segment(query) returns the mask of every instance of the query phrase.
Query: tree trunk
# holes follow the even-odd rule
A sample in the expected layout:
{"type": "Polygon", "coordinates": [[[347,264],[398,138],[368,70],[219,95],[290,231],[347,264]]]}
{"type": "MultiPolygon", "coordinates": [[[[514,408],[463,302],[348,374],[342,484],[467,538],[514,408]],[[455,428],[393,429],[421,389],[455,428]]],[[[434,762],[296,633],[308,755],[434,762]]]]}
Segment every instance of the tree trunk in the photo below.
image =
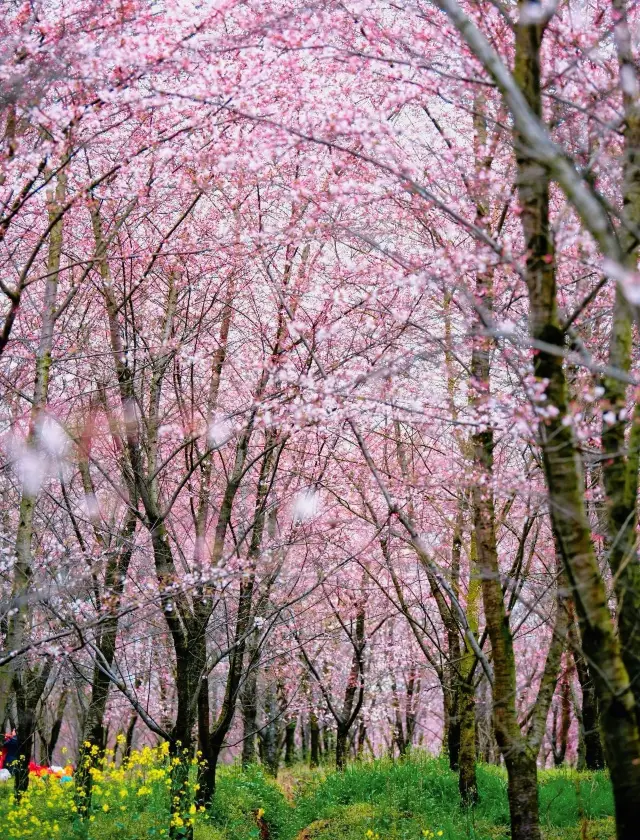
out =
{"type": "MultiPolygon", "coordinates": [[[[104,721],[111,683],[105,668],[110,669],[115,658],[118,623],[117,611],[121,601],[133,547],[132,541],[137,519],[134,513],[130,513],[125,524],[117,538],[118,547],[109,553],[105,574],[104,593],[110,602],[109,611],[105,616],[96,643],[97,652],[87,712],[84,722],[77,769],[75,776],[75,800],[79,815],[82,819],[90,813],[92,794],[92,776],[90,770],[107,746],[107,734],[104,721]]],[[[85,472],[84,481],[86,490],[93,489],[85,472]]],[[[101,535],[96,530],[96,535],[102,543],[101,535]]]]}
{"type": "Polygon", "coordinates": [[[554,706],[551,744],[554,766],[559,767],[564,764],[567,752],[569,731],[571,723],[571,696],[570,683],[571,673],[567,664],[560,680],[559,701],[560,708],[554,706]]]}
{"type": "Polygon", "coordinates": [[[356,759],[360,761],[364,758],[364,750],[367,740],[367,727],[365,723],[361,720],[358,729],[357,744],[356,755],[356,759]]]}
{"type": "MultiPolygon", "coordinates": [[[[531,337],[542,344],[534,356],[534,372],[538,380],[547,380],[546,399],[538,405],[541,415],[539,429],[554,537],[572,587],[579,619],[582,644],[586,657],[592,665],[599,700],[607,760],[614,792],[618,840],[631,840],[637,836],[637,813],[640,806],[640,745],[635,700],[607,602],[607,591],[598,566],[585,509],[583,464],[572,426],[564,423],[568,408],[567,386],[563,363],[565,340],[557,309],[555,257],[549,220],[549,174],[547,169],[527,154],[527,143],[516,132],[514,139],[517,155],[518,187],[522,226],[527,250],[526,272],[530,309],[529,316],[531,337]]],[[[536,23],[518,23],[516,30],[515,78],[533,113],[542,120],[540,50],[544,27],[536,23]]]]}
{"type": "MultiPolygon", "coordinates": [[[[459,667],[460,744],[459,765],[459,790],[463,806],[474,806],[478,800],[478,793],[476,773],[477,750],[476,713],[476,702],[474,682],[474,671],[476,663],[475,654],[465,637],[464,650],[459,667]]],[[[480,591],[480,583],[477,571],[477,556],[475,534],[471,535],[469,574],[466,614],[470,629],[476,636],[478,631],[478,618],[480,591]]]]}
{"type": "Polygon", "coordinates": [[[310,766],[313,768],[319,766],[320,756],[320,730],[316,713],[312,711],[309,718],[310,740],[310,766]]]}
{"type": "Polygon", "coordinates": [[[240,695],[240,700],[243,723],[243,739],[241,761],[242,767],[245,769],[256,762],[257,758],[256,752],[257,714],[258,710],[257,693],[257,685],[258,665],[253,644],[248,651],[249,670],[245,678],[245,682],[240,695]]]}
{"type": "MultiPolygon", "coordinates": [[[[51,225],[46,280],[42,310],[42,321],[35,362],[36,369],[27,442],[28,450],[41,457],[40,451],[43,423],[48,422],[46,417],[56,316],[58,286],[63,239],[63,221],[60,212],[66,198],[67,176],[62,167],[58,172],[56,189],[47,191],[48,220],[51,225]]],[[[19,650],[23,644],[28,632],[32,608],[29,593],[31,587],[33,523],[39,489],[25,480],[22,487],[16,536],[10,611],[6,622],[5,645],[6,651],[19,650]]],[[[21,699],[17,700],[18,720],[17,730],[19,743],[30,759],[32,752],[35,705],[40,697],[34,697],[32,687],[40,681],[31,673],[27,658],[21,654],[0,669],[0,720],[4,720],[11,692],[20,684],[21,699]],[[24,723],[19,722],[21,710],[27,717],[24,723]]],[[[19,761],[16,776],[16,796],[20,797],[30,782],[26,766],[19,761]]]]}
{"type": "Polygon", "coordinates": [[[16,731],[18,746],[18,756],[13,766],[16,800],[19,801],[28,788],[29,782],[29,771],[28,766],[32,758],[36,720],[35,709],[23,695],[23,692],[18,689],[16,693],[18,709],[18,725],[16,731]]]}
{"type": "Polygon", "coordinates": [[[272,684],[269,684],[265,692],[264,713],[267,720],[261,734],[261,755],[262,761],[268,773],[276,778],[279,767],[281,750],[280,735],[280,729],[277,718],[278,712],[278,708],[272,684]]]}
{"type": "Polygon", "coordinates": [[[345,726],[339,724],[337,728],[335,756],[335,760],[336,770],[340,771],[345,770],[347,754],[347,744],[349,731],[345,726]]]}
{"type": "Polygon", "coordinates": [[[327,758],[332,751],[332,747],[333,737],[332,731],[328,724],[323,724],[321,733],[322,735],[321,746],[321,750],[322,754],[327,758]]]}
{"type": "Polygon", "coordinates": [[[29,782],[29,771],[28,766],[32,758],[35,736],[37,729],[37,705],[44,692],[52,666],[52,660],[47,659],[39,671],[32,669],[23,669],[20,678],[15,677],[14,684],[17,713],[17,724],[16,731],[18,746],[17,759],[13,766],[14,770],[15,792],[16,800],[19,801],[28,788],[29,782]]]}
{"type": "Polygon", "coordinates": [[[58,702],[54,718],[49,737],[42,737],[43,761],[46,765],[51,765],[61,730],[68,698],[68,692],[65,686],[61,692],[58,702]]]}
{"type": "Polygon", "coordinates": [[[461,696],[460,711],[460,741],[459,764],[459,787],[462,803],[466,805],[475,805],[478,800],[478,792],[476,774],[476,731],[475,708],[475,694],[472,685],[466,685],[461,696]]]}
{"type": "MultiPolygon", "coordinates": [[[[586,770],[599,770],[605,767],[604,753],[600,731],[598,704],[595,686],[585,659],[578,647],[574,646],[573,653],[576,670],[582,691],[581,718],[580,725],[584,748],[584,762],[586,770]]],[[[575,635],[577,641],[577,631],[575,635]]]]}
{"type": "Polygon", "coordinates": [[[294,718],[286,724],[285,731],[285,766],[290,767],[295,763],[296,756],[295,743],[295,735],[297,724],[297,720],[294,718]]]}
{"type": "Polygon", "coordinates": [[[448,685],[444,690],[446,707],[445,724],[446,728],[443,746],[446,741],[446,750],[449,762],[450,769],[456,773],[459,768],[459,761],[461,741],[460,693],[459,686],[452,687],[452,680],[448,680],[448,685]]]}
{"type": "MultiPolygon", "coordinates": [[[[608,524],[608,556],[617,597],[617,619],[623,659],[635,699],[636,715],[640,726],[640,567],[637,542],[638,506],[638,478],[640,462],[640,403],[636,400],[628,433],[627,404],[628,385],[621,376],[604,376],[604,397],[614,421],[602,423],[602,446],[605,457],[602,462],[608,524]]],[[[628,18],[626,0],[612,0],[615,17],[614,40],[617,50],[624,115],[624,132],[622,201],[625,221],[635,230],[640,223],[640,107],[636,93],[630,92],[630,77],[637,84],[638,77],[628,18]]],[[[611,328],[608,364],[611,370],[628,373],[631,366],[633,342],[633,315],[630,305],[621,289],[617,286],[611,328]]],[[[620,225],[618,232],[626,268],[633,273],[637,270],[639,247],[634,233],[625,225],[620,225]]]]}
{"type": "Polygon", "coordinates": [[[138,714],[134,713],[131,718],[126,731],[125,736],[124,750],[122,756],[123,761],[128,759],[131,755],[133,744],[133,739],[136,725],[138,718],[138,714]]]}
{"type": "Polygon", "coordinates": [[[516,749],[511,752],[503,753],[508,776],[508,796],[511,824],[511,840],[536,840],[541,837],[539,822],[539,806],[536,757],[528,753],[516,749]]]}
{"type": "MultiPolygon", "coordinates": [[[[493,489],[493,466],[494,436],[491,426],[485,426],[471,435],[474,468],[477,473],[472,490],[475,550],[482,591],[486,625],[491,645],[493,664],[493,716],[496,738],[507,769],[512,840],[540,840],[536,755],[529,748],[520,728],[516,703],[517,690],[515,657],[509,617],[505,607],[498,556],[493,489]]],[[[473,404],[480,413],[491,394],[491,337],[484,335],[482,321],[479,316],[475,326],[470,373],[474,383],[473,404]]],[[[491,272],[476,274],[476,304],[491,314],[493,308],[493,277],[491,272]]],[[[476,104],[476,141],[482,145],[486,132],[483,109],[476,104]]],[[[488,212],[482,201],[477,201],[477,221],[483,225],[488,212]]]]}

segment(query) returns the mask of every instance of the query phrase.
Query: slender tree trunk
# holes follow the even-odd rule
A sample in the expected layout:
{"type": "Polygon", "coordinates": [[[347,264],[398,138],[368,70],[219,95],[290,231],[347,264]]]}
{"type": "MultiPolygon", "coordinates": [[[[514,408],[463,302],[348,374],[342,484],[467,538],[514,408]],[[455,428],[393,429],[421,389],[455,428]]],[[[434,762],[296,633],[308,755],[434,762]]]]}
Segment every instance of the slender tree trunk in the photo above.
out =
{"type": "MultiPolygon", "coordinates": [[[[540,840],[537,776],[537,757],[546,726],[546,719],[552,700],[568,623],[568,614],[560,581],[558,585],[557,610],[552,637],[527,736],[523,734],[518,717],[516,663],[508,612],[505,605],[498,557],[493,489],[493,463],[494,439],[492,427],[488,424],[472,435],[473,458],[477,475],[472,491],[477,563],[480,575],[486,624],[491,643],[494,672],[493,695],[493,716],[497,742],[507,767],[512,840],[540,840]]],[[[491,338],[478,330],[474,338],[471,367],[476,393],[473,402],[480,410],[491,394],[490,363],[491,338]]],[[[493,307],[492,275],[478,273],[476,281],[476,298],[478,306],[491,314],[493,307]]],[[[478,215],[481,220],[485,213],[482,203],[478,203],[478,215]]],[[[480,135],[484,128],[479,120],[480,135]]]]}
{"type": "Polygon", "coordinates": [[[324,724],[322,728],[322,733],[321,748],[323,755],[328,757],[332,750],[332,744],[333,738],[331,729],[328,724],[324,724]]]}
{"type": "Polygon", "coordinates": [[[551,744],[554,764],[558,768],[565,762],[568,745],[568,740],[571,723],[571,692],[570,688],[571,670],[567,664],[560,679],[559,702],[560,708],[554,706],[551,744]]]}
{"type": "Polygon", "coordinates": [[[605,767],[604,753],[600,731],[599,715],[595,684],[592,678],[586,661],[579,648],[579,635],[575,627],[572,634],[573,655],[582,695],[580,726],[584,749],[584,757],[585,769],[592,770],[599,770],[605,767]]]}
{"type": "MultiPolygon", "coordinates": [[[[465,638],[465,651],[460,663],[460,725],[459,788],[462,803],[466,806],[474,806],[478,800],[478,791],[476,773],[477,756],[476,751],[477,736],[476,729],[476,703],[474,681],[475,654],[465,638]]],[[[475,536],[471,535],[471,540],[469,585],[468,585],[466,614],[471,631],[477,635],[478,627],[478,605],[480,594],[480,583],[477,573],[475,536]]]]}
{"type": "Polygon", "coordinates": [[[309,718],[310,740],[310,766],[313,768],[319,766],[320,760],[320,730],[316,713],[312,711],[309,718]]]}
{"type": "MultiPolygon", "coordinates": [[[[520,728],[516,703],[516,666],[512,635],[505,606],[498,558],[493,491],[492,487],[494,439],[492,427],[488,424],[470,436],[476,475],[472,491],[475,548],[481,583],[486,625],[491,643],[494,680],[492,688],[493,700],[493,716],[496,738],[507,769],[512,840],[540,840],[536,757],[528,747],[520,728]]],[[[490,361],[491,339],[483,334],[482,323],[479,317],[473,340],[471,371],[476,393],[472,401],[480,412],[490,397],[490,361]]],[[[476,300],[478,306],[491,313],[493,300],[493,278],[491,273],[478,273],[476,279],[476,300]]],[[[486,133],[481,109],[476,106],[476,136],[481,145],[486,133]]],[[[478,201],[477,217],[482,223],[486,215],[486,207],[478,201]]]]}
{"type": "Polygon", "coordinates": [[[277,717],[278,709],[273,685],[269,683],[265,691],[264,710],[266,722],[261,735],[261,755],[263,764],[270,775],[276,777],[279,769],[281,748],[280,728],[277,717]]]}
{"type": "Polygon", "coordinates": [[[134,712],[132,715],[125,734],[125,739],[124,748],[122,756],[123,761],[129,758],[132,752],[133,742],[136,724],[138,720],[138,715],[134,712]]]}
{"type": "Polygon", "coordinates": [[[297,719],[294,718],[287,723],[285,729],[285,766],[290,767],[295,763],[296,756],[295,743],[295,736],[297,724],[297,719]]]}
{"type": "MultiPolygon", "coordinates": [[[[84,818],[90,811],[92,795],[92,779],[91,768],[107,747],[107,733],[104,722],[111,683],[109,676],[105,672],[105,668],[111,668],[115,658],[118,623],[117,611],[120,605],[133,548],[132,540],[137,520],[135,514],[131,513],[118,537],[116,549],[110,552],[105,573],[105,595],[111,606],[100,629],[96,645],[97,651],[86,717],[85,717],[77,770],[75,776],[75,799],[79,815],[84,818]]],[[[98,592],[97,601],[101,603],[98,592]]]]}
{"type": "MultiPolygon", "coordinates": [[[[63,238],[63,218],[56,220],[65,201],[67,180],[65,170],[61,169],[58,173],[56,191],[50,190],[47,195],[48,215],[50,225],[48,261],[42,313],[42,322],[36,356],[36,369],[27,445],[32,452],[39,451],[43,425],[46,421],[46,417],[55,326],[59,277],[63,238]]],[[[31,586],[33,523],[39,488],[30,486],[28,476],[23,485],[20,503],[13,572],[12,602],[13,608],[7,621],[5,645],[7,650],[18,650],[28,634],[32,611],[29,596],[31,586]]],[[[27,789],[29,781],[28,766],[32,753],[36,706],[41,696],[34,693],[34,687],[41,685],[41,681],[33,674],[25,657],[20,656],[0,670],[0,718],[4,719],[11,688],[16,691],[18,718],[17,732],[19,747],[19,756],[15,777],[17,799],[27,789]]]]}
{"type": "Polygon", "coordinates": [[[248,650],[249,669],[246,675],[244,685],[240,695],[240,699],[243,722],[243,738],[241,764],[244,769],[257,762],[256,750],[257,716],[258,711],[257,688],[258,665],[257,658],[257,652],[254,645],[251,645],[248,650]]]}
{"type": "Polygon", "coordinates": [[[358,729],[357,743],[356,754],[356,759],[361,761],[364,756],[364,750],[367,740],[367,726],[361,719],[358,729]]]}

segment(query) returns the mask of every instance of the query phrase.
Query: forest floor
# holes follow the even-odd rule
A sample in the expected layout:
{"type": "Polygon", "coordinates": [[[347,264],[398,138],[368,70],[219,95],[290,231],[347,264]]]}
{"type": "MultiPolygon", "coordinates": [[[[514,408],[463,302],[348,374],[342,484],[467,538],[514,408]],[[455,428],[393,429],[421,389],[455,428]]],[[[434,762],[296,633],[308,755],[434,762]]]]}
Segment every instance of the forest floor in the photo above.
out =
{"type": "MultiPolygon", "coordinates": [[[[505,774],[501,769],[483,764],[478,769],[480,803],[471,813],[460,809],[456,777],[443,761],[417,754],[403,762],[377,761],[351,765],[343,774],[321,768],[312,771],[302,765],[282,770],[276,782],[256,767],[244,773],[237,767],[223,767],[220,771],[214,806],[209,812],[195,814],[195,840],[402,840],[509,840],[509,821],[505,774]]],[[[95,789],[93,816],[81,834],[88,840],[138,840],[167,838],[167,799],[160,766],[147,763],[129,774],[116,770],[105,774],[95,789]]],[[[540,772],[540,804],[542,829],[546,840],[614,840],[612,791],[606,773],[580,773],[567,769],[540,772]]],[[[7,840],[65,840],[78,835],[77,817],[73,812],[72,786],[40,781],[34,784],[27,803],[18,808],[11,802],[11,785],[0,785],[0,835],[7,840]]]]}

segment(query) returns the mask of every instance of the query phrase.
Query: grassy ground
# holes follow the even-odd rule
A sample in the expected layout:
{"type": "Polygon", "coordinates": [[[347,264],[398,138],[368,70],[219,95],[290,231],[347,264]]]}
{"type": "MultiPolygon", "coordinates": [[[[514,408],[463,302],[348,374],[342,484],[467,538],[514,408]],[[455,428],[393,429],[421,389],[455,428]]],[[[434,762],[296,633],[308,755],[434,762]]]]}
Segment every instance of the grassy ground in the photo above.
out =
{"type": "MultiPolygon", "coordinates": [[[[471,815],[460,810],[456,777],[442,761],[418,755],[402,763],[380,761],[351,766],[342,774],[298,766],[284,771],[276,784],[257,767],[243,774],[237,767],[221,768],[215,804],[209,813],[193,812],[196,840],[259,840],[261,824],[268,826],[271,840],[505,840],[509,837],[505,774],[498,767],[479,766],[480,804],[471,815]]],[[[150,755],[124,772],[115,768],[99,777],[92,818],[88,826],[88,840],[137,840],[167,837],[167,808],[166,765],[159,754],[150,755]]],[[[547,840],[611,840],[614,836],[612,795],[606,774],[559,770],[540,773],[541,822],[547,840]]],[[[72,786],[50,781],[34,785],[27,808],[12,805],[9,785],[0,786],[0,834],[10,840],[65,840],[73,835],[76,816],[73,810],[72,786]]]]}
{"type": "MultiPolygon", "coordinates": [[[[452,840],[507,840],[509,820],[505,776],[502,770],[487,765],[478,768],[480,803],[472,815],[464,813],[459,806],[456,777],[441,760],[418,756],[401,764],[384,761],[351,766],[342,774],[318,771],[312,775],[304,768],[284,772],[278,782],[289,801],[283,801],[274,785],[256,771],[244,776],[234,768],[225,769],[221,777],[217,800],[211,818],[226,840],[242,840],[257,835],[251,816],[255,809],[263,807],[274,838],[282,840],[417,840],[422,838],[452,840]]],[[[541,772],[540,777],[541,819],[545,836],[551,840],[610,840],[614,837],[612,794],[606,774],[560,770],[541,772]]]]}

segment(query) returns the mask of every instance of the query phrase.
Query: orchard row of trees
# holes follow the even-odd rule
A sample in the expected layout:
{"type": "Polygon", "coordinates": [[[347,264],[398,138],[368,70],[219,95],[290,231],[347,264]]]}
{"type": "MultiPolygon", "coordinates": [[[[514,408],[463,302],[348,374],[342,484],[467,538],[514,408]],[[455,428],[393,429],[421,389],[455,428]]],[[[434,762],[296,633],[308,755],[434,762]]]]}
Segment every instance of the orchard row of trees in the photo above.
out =
{"type": "Polygon", "coordinates": [[[0,366],[1,408],[0,721],[16,727],[21,754],[15,777],[18,796],[28,787],[28,761],[71,752],[81,815],[92,797],[84,758],[111,745],[166,740],[173,756],[172,799],[176,814],[187,807],[189,761],[197,748],[204,759],[199,798],[211,802],[220,755],[262,762],[273,772],[298,752],[314,764],[330,752],[341,769],[350,757],[406,753],[414,744],[445,751],[459,775],[462,803],[475,805],[477,760],[502,761],[507,769],[513,840],[539,840],[537,766],[551,762],[610,769],[619,840],[632,839],[640,796],[640,569],[637,550],[640,423],[638,365],[640,202],[640,91],[636,66],[638,10],[624,0],[560,3],[354,0],[350,2],[70,2],[44,3],[8,3],[1,30],[0,273],[0,366]]]}

